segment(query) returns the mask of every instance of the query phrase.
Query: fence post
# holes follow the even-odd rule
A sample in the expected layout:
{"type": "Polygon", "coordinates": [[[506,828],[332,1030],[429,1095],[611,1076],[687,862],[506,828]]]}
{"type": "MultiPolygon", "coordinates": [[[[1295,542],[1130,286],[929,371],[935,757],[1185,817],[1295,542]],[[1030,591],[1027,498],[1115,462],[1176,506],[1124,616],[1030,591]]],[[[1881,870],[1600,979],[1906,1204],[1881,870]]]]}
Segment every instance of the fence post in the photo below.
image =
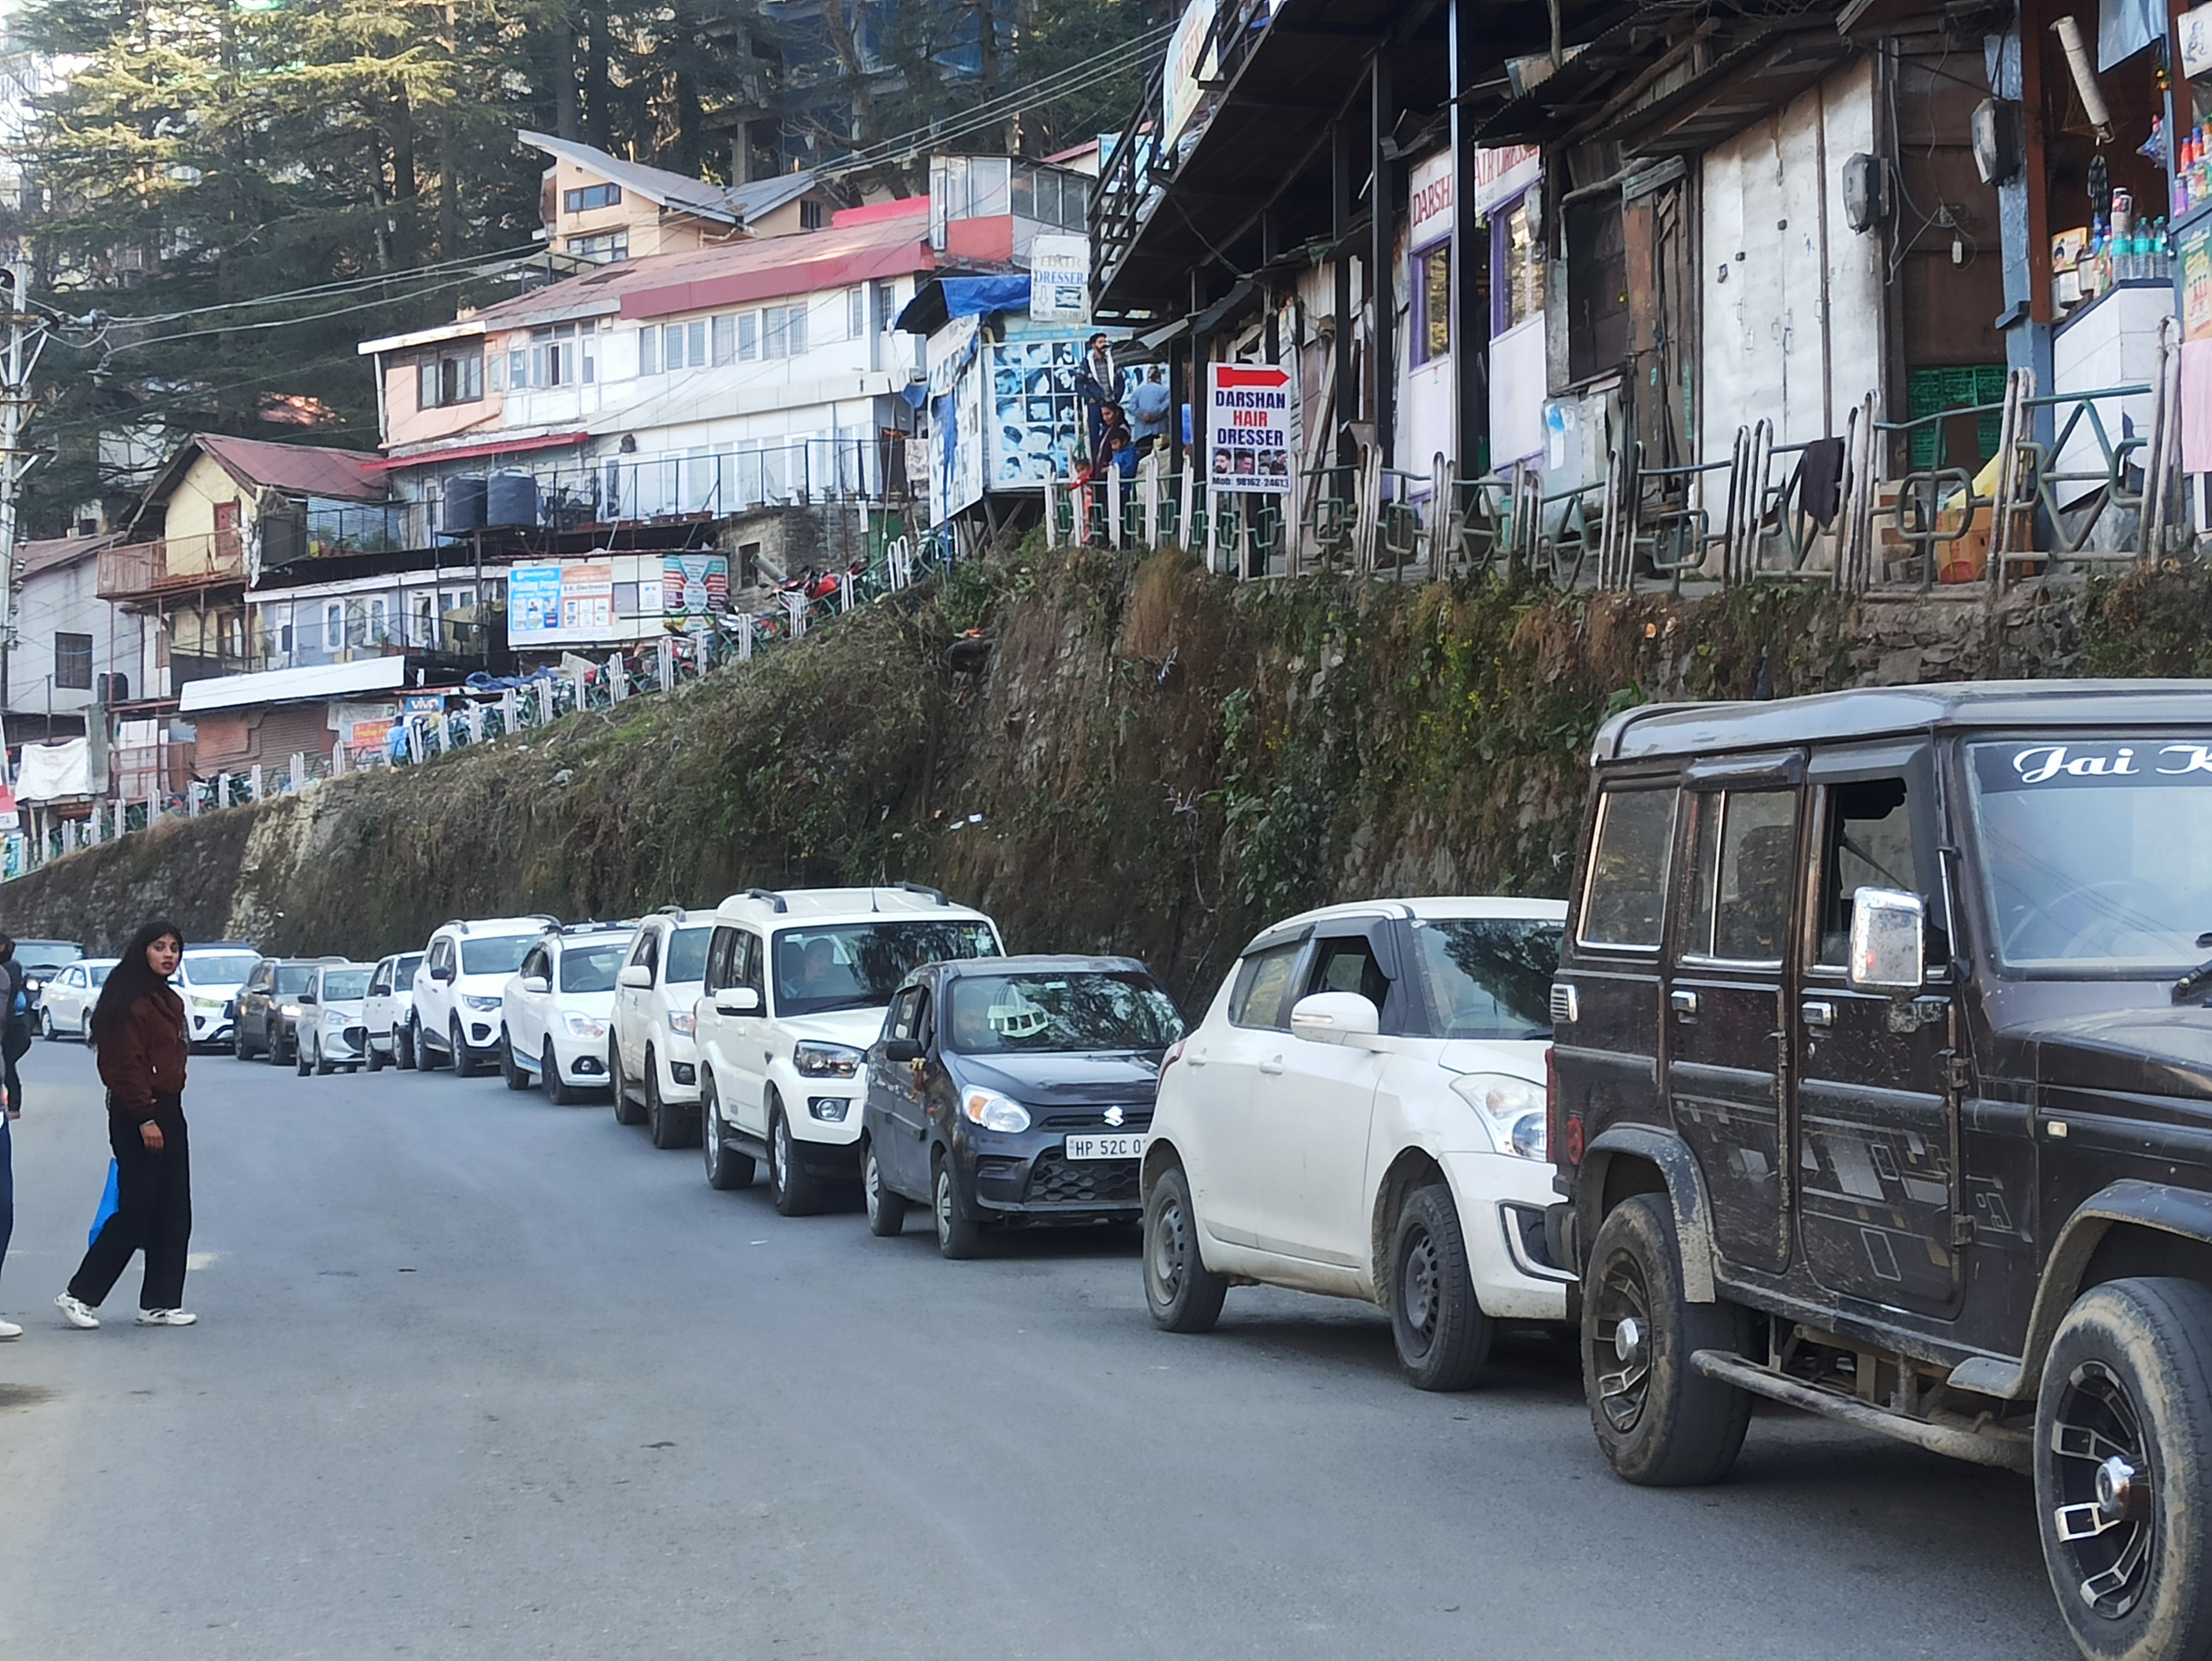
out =
{"type": "Polygon", "coordinates": [[[1143,520],[1145,541],[1148,549],[1156,549],[1159,545],[1159,451],[1155,449],[1145,457],[1142,471],[1143,520]]]}
{"type": "Polygon", "coordinates": [[[249,790],[252,800],[258,803],[264,799],[264,771],[263,764],[256,762],[249,770],[249,790]]]}
{"type": "Polygon", "coordinates": [[[1056,517],[1055,490],[1058,482],[1055,475],[1048,471],[1042,485],[1043,502],[1045,530],[1048,549],[1057,549],[1060,545],[1056,517]]]}
{"type": "Polygon", "coordinates": [[[305,782],[306,764],[304,752],[294,752],[289,760],[287,793],[295,794],[303,788],[305,782]]]}
{"type": "Polygon", "coordinates": [[[518,731],[520,726],[520,702],[514,688],[510,687],[502,690],[501,703],[503,733],[511,734],[518,731]]]}
{"type": "Polygon", "coordinates": [[[854,601],[853,580],[849,570],[840,576],[841,614],[848,613],[854,609],[854,601]]]}
{"type": "Polygon", "coordinates": [[[660,690],[664,692],[673,690],[676,680],[676,661],[673,639],[664,633],[658,642],[659,677],[660,690]]]}
{"type": "Polygon", "coordinates": [[[1107,544],[1109,548],[1117,551],[1121,549],[1122,539],[1122,478],[1119,466],[1109,463],[1106,474],[1107,544]]]}
{"type": "Polygon", "coordinates": [[[619,652],[611,654],[606,664],[609,683],[611,704],[616,704],[624,700],[628,694],[627,676],[619,652]]]}
{"type": "Polygon", "coordinates": [[[805,635],[807,625],[808,599],[802,590],[784,595],[784,605],[790,624],[791,637],[795,640],[805,635]]]}

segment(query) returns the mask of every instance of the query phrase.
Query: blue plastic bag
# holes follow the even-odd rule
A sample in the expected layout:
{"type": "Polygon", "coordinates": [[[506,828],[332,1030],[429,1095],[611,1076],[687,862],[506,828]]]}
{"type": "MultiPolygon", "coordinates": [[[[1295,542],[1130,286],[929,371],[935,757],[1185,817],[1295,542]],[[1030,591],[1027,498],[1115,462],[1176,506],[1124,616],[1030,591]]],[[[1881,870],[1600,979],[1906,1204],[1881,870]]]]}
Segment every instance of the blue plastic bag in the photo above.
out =
{"type": "Polygon", "coordinates": [[[103,1195],[92,1225],[88,1241],[88,1246],[96,1240],[106,1222],[119,1209],[119,1165],[112,1156],[103,1195]]]}

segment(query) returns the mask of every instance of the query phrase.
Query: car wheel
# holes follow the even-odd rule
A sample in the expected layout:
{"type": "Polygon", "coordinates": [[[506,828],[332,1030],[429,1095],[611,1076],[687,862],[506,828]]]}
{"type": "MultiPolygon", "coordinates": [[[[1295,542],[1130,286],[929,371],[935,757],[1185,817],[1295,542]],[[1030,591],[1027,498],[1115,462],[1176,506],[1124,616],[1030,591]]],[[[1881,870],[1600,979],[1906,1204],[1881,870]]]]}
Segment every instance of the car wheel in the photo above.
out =
{"type": "MultiPolygon", "coordinates": [[[[614,1117],[617,1124],[633,1126],[646,1122],[647,1111],[640,1098],[633,1096],[623,1072],[618,1041],[610,1033],[608,1064],[612,1089],[614,1117]]],[[[649,1074],[654,1064],[652,1051],[648,1049],[644,1061],[649,1074]]]]}
{"type": "Polygon", "coordinates": [[[949,1158],[940,1151],[933,1163],[932,1191],[933,1213],[940,1255],[950,1260],[965,1260],[975,1257],[981,1250],[981,1225],[963,1214],[958,1202],[956,1177],[949,1158]]]}
{"type": "Polygon", "coordinates": [[[282,1066],[285,1060],[281,1050],[280,1033],[271,1025],[264,1027],[264,1039],[263,1052],[267,1062],[273,1067],[282,1066]]]}
{"type": "Polygon", "coordinates": [[[1464,1241],[1449,1187],[1438,1183],[1416,1190],[1401,1204],[1391,1244],[1389,1311],[1398,1355],[1410,1383],[1420,1390],[1451,1391],[1471,1388],[1487,1363],[1493,1325],[1480,1308],[1472,1284],[1464,1241]]]}
{"type": "Polygon", "coordinates": [[[1156,1181],[1144,1208],[1143,1275],[1148,1308],[1155,1323],[1165,1330],[1189,1334],[1209,1332],[1218,1321],[1227,1288],[1227,1281],[1204,1265],[1197,1238],[1197,1221],[1186,1173],[1180,1165],[1170,1165],[1156,1181]]]}
{"type": "Polygon", "coordinates": [[[724,1141],[719,1114],[715,1110],[711,1074],[702,1080],[702,1146],[707,1177],[711,1188],[723,1191],[750,1186],[755,1177],[755,1162],[751,1156],[730,1149],[724,1141]]]}
{"type": "Polygon", "coordinates": [[[2037,1403],[2034,1480],[2044,1557],[2062,1615],[2083,1655],[2095,1661],[2148,1661],[2212,1654],[2212,1553],[2194,1520],[2212,1499],[2212,1288],[2188,1280],[2140,1278],[2106,1282],[2080,1297],[2061,1322],[2044,1366],[2037,1403]]]}
{"type": "Polygon", "coordinates": [[[528,1090],[532,1082],[527,1072],[518,1064],[514,1052],[511,1037],[502,1029],[500,1045],[499,1065],[502,1080],[509,1092],[519,1092],[528,1090]]]}
{"type": "Polygon", "coordinates": [[[50,1043],[57,1040],[57,1031],[51,1009],[42,1008],[40,1013],[40,1036],[50,1043]]]}
{"type": "Polygon", "coordinates": [[[313,1069],[317,1076],[329,1076],[336,1065],[320,1050],[319,1039],[313,1061],[313,1069]]]}
{"type": "Polygon", "coordinates": [[[79,1040],[84,1045],[88,1048],[93,1044],[92,1018],[90,1010],[86,1010],[80,1018],[79,1040]]]}
{"type": "Polygon", "coordinates": [[[908,1203],[906,1197],[885,1187],[872,1139],[864,1142],[861,1159],[863,1191],[867,1222],[872,1233],[879,1238],[896,1237],[903,1232],[908,1203]]]}
{"type": "Polygon", "coordinates": [[[410,1017],[411,1047],[417,1068],[423,1070],[435,1070],[439,1063],[434,1046],[428,1042],[418,1017],[410,1017]]]}
{"type": "Polygon", "coordinates": [[[1645,1193],[1626,1200],[1607,1217],[1594,1243],[1586,1275],[1582,1323],[1582,1348],[1586,1398],[1600,1445],[1617,1475],[1642,1486],[1683,1486],[1711,1482],[1725,1474],[1741,1446],[1753,1407],[1749,1394],[1698,1374],[1691,1360],[1699,1348],[1740,1354],[1745,1349],[1747,1322],[1741,1307],[1728,1301],[1691,1304],[1684,1294],[1680,1257],[1670,1204],[1664,1196],[1645,1193]]]}
{"type": "Polygon", "coordinates": [[[250,1059],[251,1053],[241,1024],[236,1024],[234,1028],[233,1053],[234,1059],[242,1062],[250,1059]]]}
{"type": "MultiPolygon", "coordinates": [[[[660,1150],[684,1147],[687,1140],[681,1114],[666,1103],[659,1087],[657,1073],[648,1055],[644,1116],[652,1145],[660,1150]]],[[[702,1116],[701,1123],[704,1125],[702,1090],[702,1116]]]]}
{"type": "Polygon", "coordinates": [[[311,1062],[304,1041],[295,1037],[293,1047],[293,1058],[295,1073],[300,1076],[307,1076],[311,1070],[311,1062]]]}
{"type": "Polygon", "coordinates": [[[457,1077],[466,1079],[477,1076],[481,1065],[469,1052],[460,1022],[456,1014],[449,1024],[448,1040],[448,1052],[449,1062],[457,1077]]]}
{"type": "Polygon", "coordinates": [[[796,1165],[787,1119],[779,1101],[771,1100],[769,1135],[769,1184],[771,1198],[779,1214],[787,1217],[811,1214],[820,1208],[818,1185],[796,1165]]]}
{"type": "Polygon", "coordinates": [[[549,1035],[542,1050],[540,1062],[542,1084],[549,1101],[556,1105],[565,1106],[576,1104],[581,1092],[563,1080],[559,1070],[558,1057],[549,1035]]]}
{"type": "Polygon", "coordinates": [[[417,1052],[413,1034],[410,1028],[395,1026],[392,1031],[394,1065],[399,1070],[414,1070],[417,1065],[417,1052]]]}

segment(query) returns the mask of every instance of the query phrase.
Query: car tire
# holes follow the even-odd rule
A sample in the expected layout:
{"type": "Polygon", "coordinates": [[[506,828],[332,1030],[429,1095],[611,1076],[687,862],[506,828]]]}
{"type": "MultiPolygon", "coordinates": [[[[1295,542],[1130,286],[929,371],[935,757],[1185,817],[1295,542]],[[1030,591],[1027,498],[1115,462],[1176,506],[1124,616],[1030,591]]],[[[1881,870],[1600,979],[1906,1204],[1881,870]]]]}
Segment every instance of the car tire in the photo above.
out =
{"type": "Polygon", "coordinates": [[[1472,1281],[1465,1243],[1450,1189],[1438,1183],[1413,1191],[1401,1204],[1390,1244],[1389,1307],[1399,1360],[1411,1384],[1424,1390],[1455,1391],[1473,1387],[1488,1361],[1494,1325],[1480,1308],[1472,1281]]]}
{"type": "Polygon", "coordinates": [[[233,1053],[234,1060],[244,1062],[251,1058],[251,1051],[241,1024],[236,1024],[234,1028],[233,1053]]]}
{"type": "Polygon", "coordinates": [[[723,1139],[719,1116],[714,1110],[711,1074],[702,1080],[702,1146],[707,1179],[712,1188],[720,1192],[748,1187],[754,1181],[756,1163],[750,1155],[731,1149],[723,1139]]]}
{"type": "Polygon", "coordinates": [[[872,1139],[864,1141],[861,1156],[862,1186],[866,1219],[872,1234],[879,1238],[894,1238],[902,1233],[908,1202],[905,1197],[884,1185],[872,1139]]]}
{"type": "Polygon", "coordinates": [[[80,1017],[79,1040],[87,1049],[93,1045],[92,1016],[91,1011],[88,1009],[80,1017]]]}
{"type": "Polygon", "coordinates": [[[449,1062],[458,1078],[466,1079],[476,1077],[481,1069],[481,1062],[471,1056],[466,1043],[461,1024],[457,1014],[449,1024],[448,1038],[449,1062]]]}
{"type": "Polygon", "coordinates": [[[1671,1205],[1664,1195],[1644,1193],[1625,1201],[1607,1217],[1593,1244],[1586,1272],[1580,1335],[1586,1398],[1598,1443],[1616,1475],[1635,1484],[1656,1487],[1690,1486],[1716,1482],[1729,1470],[1743,1443],[1753,1405],[1749,1394],[1698,1373],[1691,1358],[1699,1348],[1742,1354],[1748,1324],[1741,1307],[1726,1300],[1698,1305],[1687,1301],[1671,1205]]]}
{"type": "Polygon", "coordinates": [[[580,1092],[565,1081],[560,1074],[557,1054],[549,1035],[542,1050],[540,1060],[541,1079],[544,1092],[550,1104],[560,1106],[574,1105],[580,1098],[580,1092]]]}
{"type": "Polygon", "coordinates": [[[1142,1269],[1148,1310],[1155,1324],[1166,1330],[1189,1335],[1211,1331],[1218,1321],[1228,1286],[1226,1280],[1205,1266],[1198,1243],[1198,1223],[1186,1173],[1178,1164],[1164,1170],[1153,1184],[1144,1209],[1142,1269]]]}
{"type": "Polygon", "coordinates": [[[819,1184],[796,1165],[787,1118],[779,1100],[770,1098],[769,1179],[771,1200],[779,1214],[787,1217],[813,1214],[821,1208],[819,1184]]]}
{"type": "Polygon", "coordinates": [[[48,1043],[57,1042],[58,1036],[51,1009],[42,1008],[40,1012],[40,1036],[48,1043]]]}
{"type": "Polygon", "coordinates": [[[371,1039],[364,1030],[362,1067],[368,1072],[373,1074],[379,1072],[386,1063],[381,1053],[376,1050],[371,1039]]]}
{"type": "Polygon", "coordinates": [[[271,1067],[280,1067],[284,1064],[284,1057],[282,1052],[279,1035],[273,1027],[264,1027],[264,1057],[271,1067]]]}
{"type": "Polygon", "coordinates": [[[511,1037],[502,1028],[500,1049],[499,1062],[502,1080],[509,1091],[520,1092],[530,1088],[532,1081],[526,1071],[519,1065],[514,1056],[511,1037]]]}
{"type": "Polygon", "coordinates": [[[411,1045],[417,1068],[426,1071],[434,1070],[440,1065],[434,1046],[428,1041],[418,1016],[410,1018],[411,1045]]]}
{"type": "Polygon", "coordinates": [[[2034,1477],[2039,1531],[2047,1569],[2064,1621],[2082,1654],[2094,1661],[2197,1661],[2212,1653],[2212,1549],[2196,1519],[2212,1501],[2212,1287],[2179,1279],[2139,1278],[2109,1281],[2082,1294],[2063,1317],[2045,1362],[2037,1402],[2034,1477]]]}
{"type": "Polygon", "coordinates": [[[957,1177],[949,1157],[940,1149],[932,1165],[932,1210],[940,1255],[947,1260],[962,1261],[975,1258],[982,1250],[982,1225],[962,1213],[957,1177]]]}
{"type": "MultiPolygon", "coordinates": [[[[614,1119],[617,1124],[634,1126],[645,1122],[646,1113],[642,1104],[632,1096],[623,1072],[618,1042],[611,1032],[609,1044],[609,1074],[612,1087],[614,1119]]],[[[652,1051],[648,1048],[645,1063],[649,1070],[654,1065],[652,1051]]]]}
{"type": "MultiPolygon", "coordinates": [[[[643,1116],[653,1147],[659,1149],[675,1149],[686,1146],[689,1141],[685,1116],[667,1104],[659,1087],[657,1072],[653,1070],[649,1052],[646,1088],[646,1104],[643,1116]]],[[[701,1125],[705,1124],[702,1092],[701,1125]]]]}
{"type": "Polygon", "coordinates": [[[392,1031],[393,1050],[393,1064],[398,1070],[415,1070],[418,1065],[416,1043],[411,1028],[395,1026],[392,1031]]]}
{"type": "Polygon", "coordinates": [[[319,1039],[313,1062],[313,1069],[316,1076],[329,1076],[334,1069],[335,1064],[327,1058],[320,1050],[319,1039]]]}
{"type": "Polygon", "coordinates": [[[296,1075],[303,1077],[309,1075],[311,1069],[311,1062],[302,1041],[295,1037],[293,1047],[293,1061],[296,1075]]]}

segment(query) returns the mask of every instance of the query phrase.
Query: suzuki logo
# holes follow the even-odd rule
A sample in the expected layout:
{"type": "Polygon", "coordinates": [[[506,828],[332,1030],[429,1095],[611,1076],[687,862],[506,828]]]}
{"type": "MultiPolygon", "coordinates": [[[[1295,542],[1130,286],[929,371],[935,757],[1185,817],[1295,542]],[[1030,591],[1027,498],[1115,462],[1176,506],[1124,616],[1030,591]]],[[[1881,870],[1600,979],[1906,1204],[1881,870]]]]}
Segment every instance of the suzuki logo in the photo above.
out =
{"type": "Polygon", "coordinates": [[[1125,1116],[1122,1109],[1119,1106],[1112,1106],[1106,1109],[1103,1115],[1103,1121],[1108,1126],[1118,1127],[1123,1123],[1125,1116]]]}

